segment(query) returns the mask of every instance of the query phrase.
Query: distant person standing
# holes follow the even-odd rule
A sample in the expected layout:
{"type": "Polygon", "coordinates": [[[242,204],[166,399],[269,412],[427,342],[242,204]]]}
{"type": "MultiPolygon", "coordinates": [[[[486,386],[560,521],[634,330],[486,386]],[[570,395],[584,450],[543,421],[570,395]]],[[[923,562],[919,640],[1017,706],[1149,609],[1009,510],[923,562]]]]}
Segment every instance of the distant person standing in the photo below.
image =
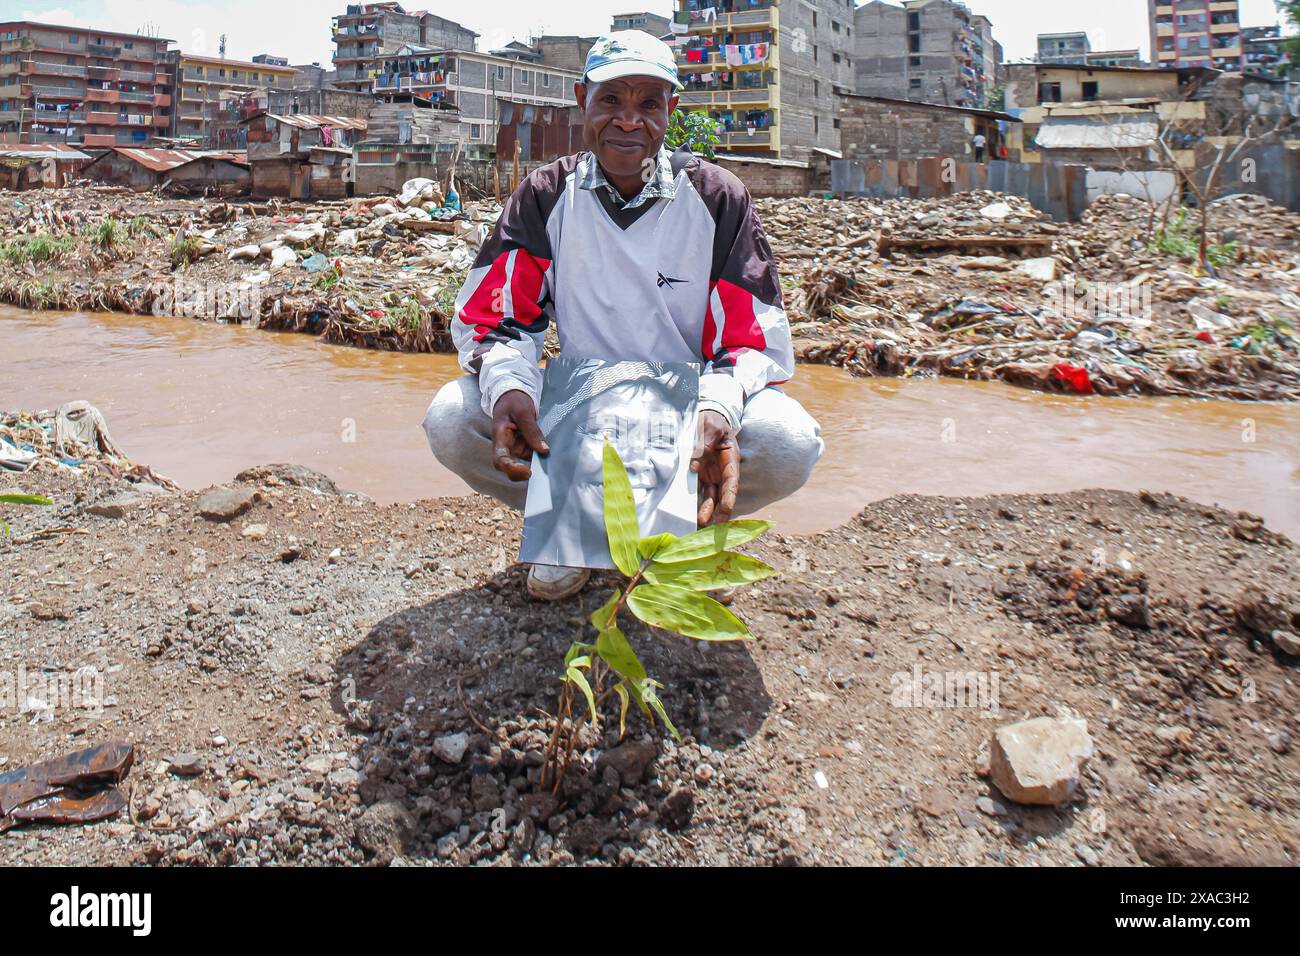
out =
{"type": "Polygon", "coordinates": [[[977,163],[983,163],[987,142],[986,138],[983,133],[977,133],[972,140],[975,153],[975,158],[977,163]]]}

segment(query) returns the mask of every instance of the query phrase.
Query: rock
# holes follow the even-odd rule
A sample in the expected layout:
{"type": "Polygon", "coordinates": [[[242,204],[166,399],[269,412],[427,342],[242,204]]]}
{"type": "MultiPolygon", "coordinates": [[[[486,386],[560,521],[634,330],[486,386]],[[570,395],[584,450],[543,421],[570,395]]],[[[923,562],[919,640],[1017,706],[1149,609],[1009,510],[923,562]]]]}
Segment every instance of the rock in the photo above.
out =
{"type": "Polygon", "coordinates": [[[1132,628],[1149,629],[1151,625],[1150,611],[1147,597],[1142,594],[1131,593],[1120,595],[1111,599],[1107,605],[1107,611],[1110,617],[1120,623],[1132,628]]]}
{"type": "Polygon", "coordinates": [[[990,750],[990,767],[993,782],[1006,797],[1019,803],[1045,805],[1060,805],[1073,800],[1080,786],[1079,776],[1083,766],[1093,755],[1093,745],[1084,719],[1040,717],[998,728],[993,735],[990,750]]]}
{"type": "Polygon", "coordinates": [[[261,523],[247,525],[241,533],[242,537],[252,540],[261,540],[266,537],[269,531],[268,525],[261,523]]]}
{"type": "Polygon", "coordinates": [[[432,743],[431,749],[434,756],[446,763],[455,765],[461,762],[469,746],[469,738],[467,733],[462,732],[437,737],[432,743]]]}
{"type": "Polygon", "coordinates": [[[1012,209],[1010,205],[1004,202],[997,202],[984,207],[980,210],[980,214],[983,218],[998,221],[1007,219],[1012,213],[1012,209]]]}
{"type": "Polygon", "coordinates": [[[202,756],[190,753],[179,753],[166,758],[168,763],[167,772],[180,776],[199,776],[206,770],[206,761],[202,756]]]}
{"type": "Polygon", "coordinates": [[[1039,281],[1048,282],[1056,281],[1056,261],[1054,257],[1041,257],[1022,260],[1016,266],[1017,270],[1039,281]]]}
{"type": "Polygon", "coordinates": [[[147,500],[145,496],[134,494],[127,494],[114,496],[100,500],[86,508],[86,513],[101,517],[113,519],[121,519],[125,517],[128,511],[147,500]]]}
{"type": "Polygon", "coordinates": [[[197,512],[203,518],[214,521],[229,521],[249,510],[258,498],[256,490],[245,488],[218,487],[202,496],[198,501],[197,512]]]}
{"type": "Polygon", "coordinates": [[[330,477],[318,471],[299,465],[276,463],[247,468],[235,476],[235,482],[241,483],[267,485],[288,485],[315,490],[326,494],[337,495],[342,493],[330,477]]]}
{"type": "Polygon", "coordinates": [[[672,830],[682,829],[689,825],[693,816],[694,804],[693,791],[683,786],[678,786],[673,789],[664,800],[659,809],[659,821],[666,828],[672,830]]]}
{"type": "Polygon", "coordinates": [[[355,832],[356,842],[363,848],[376,856],[389,858],[403,854],[409,849],[416,830],[415,818],[402,805],[393,801],[385,801],[369,807],[357,822],[355,832]]]}
{"type": "Polygon", "coordinates": [[[1290,752],[1292,748],[1292,737],[1287,731],[1281,730],[1268,735],[1267,741],[1271,750],[1280,755],[1284,755],[1290,752]]]}
{"type": "Polygon", "coordinates": [[[1272,631],[1270,636],[1274,645],[1285,654],[1292,656],[1300,656],[1300,638],[1295,633],[1279,629],[1272,631]]]}
{"type": "Polygon", "coordinates": [[[301,765],[305,771],[321,776],[328,774],[334,765],[334,761],[331,755],[327,754],[318,754],[310,757],[303,761],[301,765]]]}
{"type": "Polygon", "coordinates": [[[624,786],[634,786],[640,782],[657,756],[657,747],[653,741],[629,740],[602,753],[597,761],[597,769],[602,770],[606,767],[613,767],[619,774],[624,786]]]}
{"type": "Polygon", "coordinates": [[[1008,812],[1006,807],[1001,803],[988,796],[982,796],[976,800],[976,806],[979,811],[990,817],[999,816],[1005,816],[1008,812]]]}
{"type": "Polygon", "coordinates": [[[1155,732],[1156,737],[1164,742],[1176,744],[1183,749],[1190,749],[1194,736],[1193,732],[1190,728],[1183,726],[1160,726],[1155,732]]]}
{"type": "Polygon", "coordinates": [[[1087,866],[1094,867],[1100,865],[1100,857],[1096,851],[1084,844],[1080,844],[1075,847],[1076,856],[1087,866]]]}

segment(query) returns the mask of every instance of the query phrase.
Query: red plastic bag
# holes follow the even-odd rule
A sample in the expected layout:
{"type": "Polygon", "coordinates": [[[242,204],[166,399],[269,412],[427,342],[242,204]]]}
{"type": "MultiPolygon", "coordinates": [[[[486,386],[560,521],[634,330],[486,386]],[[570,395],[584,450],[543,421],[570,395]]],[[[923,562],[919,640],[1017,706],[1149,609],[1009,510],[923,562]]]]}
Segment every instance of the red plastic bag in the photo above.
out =
{"type": "Polygon", "coordinates": [[[1058,380],[1065,382],[1070,389],[1077,394],[1090,395],[1095,393],[1088,373],[1086,369],[1066,363],[1058,363],[1052,367],[1052,376],[1058,380]]]}

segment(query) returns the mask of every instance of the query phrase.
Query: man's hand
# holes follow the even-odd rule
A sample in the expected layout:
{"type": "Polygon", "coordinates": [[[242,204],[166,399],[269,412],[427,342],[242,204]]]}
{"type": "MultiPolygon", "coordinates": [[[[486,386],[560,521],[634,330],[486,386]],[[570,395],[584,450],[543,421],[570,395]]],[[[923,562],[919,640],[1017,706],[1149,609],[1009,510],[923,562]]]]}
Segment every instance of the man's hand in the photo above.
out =
{"type": "Polygon", "coordinates": [[[726,418],[717,411],[700,412],[696,444],[692,453],[691,470],[699,476],[700,501],[697,522],[700,527],[728,521],[736,504],[740,480],[740,451],[734,434],[726,418]]]}
{"type": "Polygon", "coordinates": [[[536,409],[530,394],[520,390],[511,390],[502,394],[495,404],[492,427],[493,437],[493,463],[496,470],[503,472],[511,481],[523,482],[531,478],[531,451],[544,455],[550,451],[538,423],[536,409]]]}

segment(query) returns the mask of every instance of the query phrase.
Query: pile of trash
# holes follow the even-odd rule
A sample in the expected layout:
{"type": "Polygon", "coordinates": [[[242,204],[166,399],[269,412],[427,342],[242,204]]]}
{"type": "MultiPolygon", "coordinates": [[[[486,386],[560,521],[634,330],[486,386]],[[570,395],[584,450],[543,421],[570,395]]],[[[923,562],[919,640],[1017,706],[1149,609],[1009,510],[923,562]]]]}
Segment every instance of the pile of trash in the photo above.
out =
{"type": "Polygon", "coordinates": [[[0,201],[0,223],[16,245],[0,249],[0,300],[29,307],[167,314],[309,332],[340,343],[405,351],[450,350],[449,322],[457,291],[501,211],[496,202],[463,204],[453,189],[445,192],[436,180],[410,179],[397,196],[301,203],[283,202],[192,201],[110,187],[83,187],[5,195],[0,201]]]}
{"type": "Polygon", "coordinates": [[[111,437],[103,414],[86,400],[64,403],[54,411],[20,412],[0,412],[0,471],[23,472],[41,468],[51,468],[79,473],[93,472],[140,483],[148,483],[172,489],[178,487],[171,480],[157,474],[147,465],[132,462],[111,437]]]}
{"type": "Polygon", "coordinates": [[[759,200],[759,212],[779,264],[798,357],[804,361],[842,366],[860,375],[939,375],[1003,381],[1030,388],[1090,395],[1150,394],[1239,399],[1300,400],[1300,256],[1295,241],[1300,218],[1258,197],[1234,197],[1212,206],[1211,221],[1222,266],[1205,275],[1173,242],[1154,242],[1152,232],[1190,229],[1186,213],[1161,220],[1151,205],[1126,196],[1101,197],[1080,224],[1055,224],[1020,198],[979,191],[935,200],[859,199],[759,200]]]}

